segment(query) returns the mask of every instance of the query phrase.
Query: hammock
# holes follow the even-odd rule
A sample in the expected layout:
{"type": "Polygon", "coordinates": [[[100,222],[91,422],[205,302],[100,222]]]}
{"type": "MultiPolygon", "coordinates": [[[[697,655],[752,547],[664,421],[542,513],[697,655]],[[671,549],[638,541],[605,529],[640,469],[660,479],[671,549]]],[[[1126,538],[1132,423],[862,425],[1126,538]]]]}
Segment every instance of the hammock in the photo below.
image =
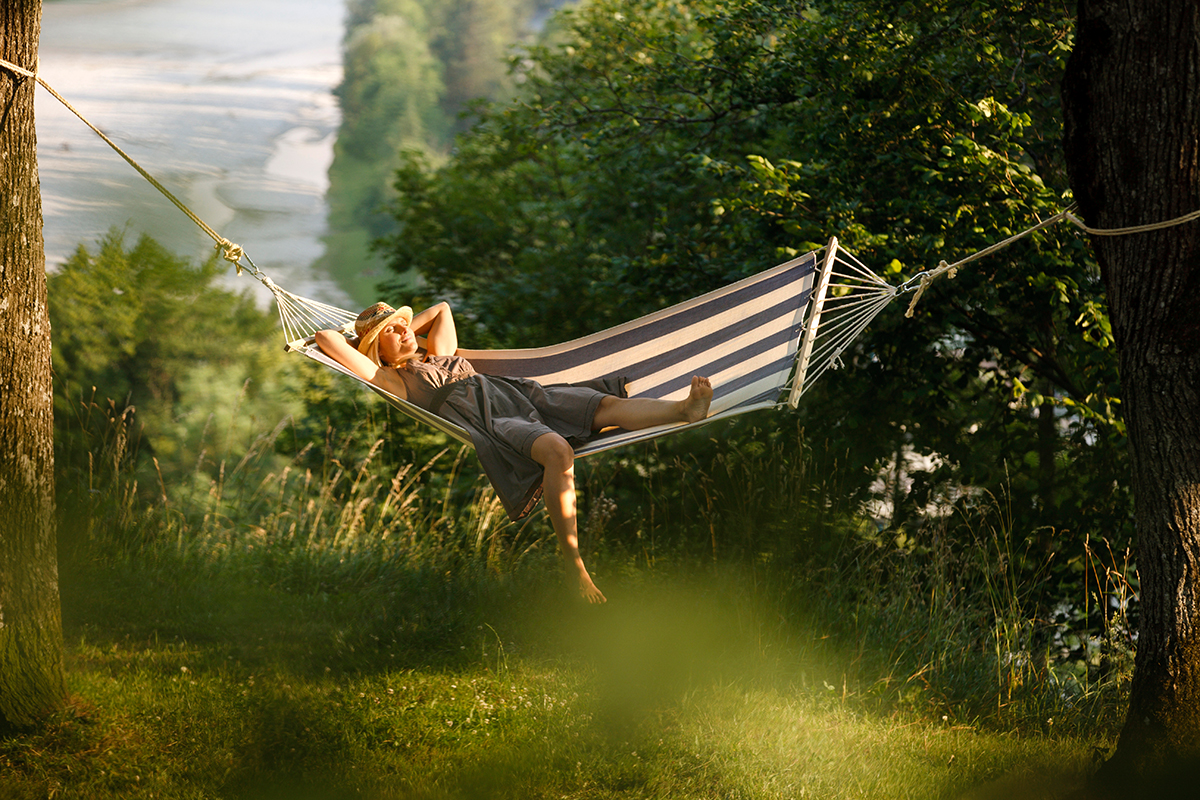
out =
{"type": "MultiPolygon", "coordinates": [[[[575,383],[619,373],[630,377],[629,396],[676,400],[687,396],[692,374],[711,378],[715,393],[708,418],[697,423],[664,425],[635,431],[614,430],[594,437],[575,454],[582,456],[756,410],[788,404],[794,407],[811,382],[836,364],[841,353],[897,293],[839,246],[835,238],[827,246],[725,287],[615,327],[559,345],[515,350],[458,350],[480,374],[528,378],[544,384],[575,383]]],[[[275,295],[289,348],[365,384],[399,410],[470,446],[469,432],[366,381],[323,353],[311,340],[316,330],[331,328],[353,331],[355,313],[293,295],[263,276],[257,276],[275,295]]]]}
{"type": "MultiPolygon", "coordinates": [[[[686,396],[692,374],[707,375],[715,387],[708,419],[696,423],[659,426],[634,432],[613,431],[594,438],[576,454],[584,455],[763,408],[796,404],[804,391],[821,373],[837,364],[840,354],[897,294],[918,289],[914,304],[931,280],[959,266],[942,264],[937,270],[924,272],[899,287],[892,287],[843,250],[833,238],[827,246],[710,293],[607,330],[560,345],[523,350],[459,351],[479,373],[530,378],[545,384],[578,382],[617,373],[631,377],[629,396],[677,400],[686,396]]],[[[287,292],[262,273],[241,247],[219,235],[35,72],[0,59],[0,68],[37,81],[215,241],[226,259],[262,282],[275,296],[288,347],[366,384],[395,407],[470,446],[467,431],[363,380],[318,350],[311,337],[318,330],[336,328],[352,332],[356,314],[287,292]]]]}

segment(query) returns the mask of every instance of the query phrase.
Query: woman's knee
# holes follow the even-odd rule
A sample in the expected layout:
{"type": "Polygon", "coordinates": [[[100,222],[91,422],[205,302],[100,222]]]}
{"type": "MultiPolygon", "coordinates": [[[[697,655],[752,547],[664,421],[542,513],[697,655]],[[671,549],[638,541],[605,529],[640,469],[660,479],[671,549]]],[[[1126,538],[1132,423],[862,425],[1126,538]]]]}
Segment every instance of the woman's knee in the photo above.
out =
{"type": "Polygon", "coordinates": [[[616,409],[621,403],[623,399],[613,395],[604,395],[600,401],[593,416],[592,429],[595,431],[615,424],[612,420],[612,415],[616,409]]]}
{"type": "Polygon", "coordinates": [[[574,450],[564,437],[556,433],[546,433],[536,439],[531,449],[531,457],[545,468],[566,471],[573,466],[574,450]]]}

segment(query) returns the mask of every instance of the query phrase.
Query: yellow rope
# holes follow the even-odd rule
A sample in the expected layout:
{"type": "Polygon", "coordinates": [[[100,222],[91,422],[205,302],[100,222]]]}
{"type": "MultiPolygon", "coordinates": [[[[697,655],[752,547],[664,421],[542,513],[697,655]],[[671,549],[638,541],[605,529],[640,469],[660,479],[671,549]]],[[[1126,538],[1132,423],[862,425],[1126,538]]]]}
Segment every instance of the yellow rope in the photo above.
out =
{"type": "Polygon", "coordinates": [[[90,121],[34,71],[29,71],[0,58],[0,66],[21,76],[32,78],[75,115],[181,211],[215,241],[217,250],[221,251],[224,258],[234,264],[239,275],[243,268],[241,261],[245,254],[242,248],[219,234],[206,223],[90,121]]]}
{"type": "Polygon", "coordinates": [[[906,287],[914,281],[918,282],[916,292],[905,314],[906,318],[911,318],[917,303],[928,287],[933,281],[947,273],[952,280],[956,276],[959,267],[1004,248],[1032,233],[1057,222],[1067,217],[1067,212],[1063,211],[1021,232],[992,245],[952,264],[942,261],[937,268],[921,273],[901,286],[898,292],[909,291],[906,287]]]}
{"type": "Polygon", "coordinates": [[[1101,236],[1117,236],[1154,231],[1174,227],[1200,218],[1200,211],[1194,211],[1187,214],[1165,221],[1143,225],[1118,228],[1102,229],[1089,227],[1081,220],[1073,214],[1063,211],[1063,216],[1078,228],[1092,235],[1101,236]]]}

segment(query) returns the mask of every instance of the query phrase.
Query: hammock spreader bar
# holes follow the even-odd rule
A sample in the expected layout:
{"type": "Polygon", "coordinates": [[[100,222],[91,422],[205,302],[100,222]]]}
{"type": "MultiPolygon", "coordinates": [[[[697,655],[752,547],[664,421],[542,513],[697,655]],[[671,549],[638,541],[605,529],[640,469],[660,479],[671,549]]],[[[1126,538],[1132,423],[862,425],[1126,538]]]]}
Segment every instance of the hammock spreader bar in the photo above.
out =
{"type": "MultiPolygon", "coordinates": [[[[836,363],[838,356],[897,292],[838,247],[836,238],[828,246],[706,294],[598,333],[557,345],[515,350],[459,350],[480,374],[528,378],[544,384],[575,383],[616,374],[629,377],[629,396],[676,400],[687,396],[692,375],[706,375],[713,381],[714,395],[708,419],[696,423],[667,425],[636,431],[615,430],[595,437],[575,453],[581,456],[664,435],[754,410],[777,407],[783,398],[793,406],[813,380],[836,363]]],[[[468,432],[359,378],[319,350],[310,338],[316,330],[333,327],[352,332],[354,314],[295,296],[270,283],[268,287],[275,294],[290,348],[369,386],[397,409],[469,445],[468,432]]]]}

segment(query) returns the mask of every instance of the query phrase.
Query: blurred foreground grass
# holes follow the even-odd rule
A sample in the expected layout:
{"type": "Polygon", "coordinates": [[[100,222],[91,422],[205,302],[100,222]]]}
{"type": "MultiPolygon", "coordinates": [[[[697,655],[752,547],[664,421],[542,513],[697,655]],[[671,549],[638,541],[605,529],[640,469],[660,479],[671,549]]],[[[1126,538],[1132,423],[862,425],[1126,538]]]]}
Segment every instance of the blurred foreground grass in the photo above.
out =
{"type": "Polygon", "coordinates": [[[1104,733],[1060,732],[1049,721],[1035,730],[1001,731],[972,720],[901,711],[855,693],[845,682],[852,655],[795,630],[782,636],[759,586],[735,570],[700,569],[688,578],[625,571],[606,580],[609,606],[589,609],[571,600],[552,569],[533,568],[505,576],[483,570],[424,577],[422,607],[410,611],[410,635],[381,636],[374,619],[391,619],[387,597],[373,589],[299,594],[257,581],[253,572],[174,563],[159,555],[90,557],[80,552],[64,564],[62,580],[71,703],[42,730],[0,740],[0,795],[6,798],[633,798],[830,798],[1061,797],[1087,774],[1104,733]]]}

